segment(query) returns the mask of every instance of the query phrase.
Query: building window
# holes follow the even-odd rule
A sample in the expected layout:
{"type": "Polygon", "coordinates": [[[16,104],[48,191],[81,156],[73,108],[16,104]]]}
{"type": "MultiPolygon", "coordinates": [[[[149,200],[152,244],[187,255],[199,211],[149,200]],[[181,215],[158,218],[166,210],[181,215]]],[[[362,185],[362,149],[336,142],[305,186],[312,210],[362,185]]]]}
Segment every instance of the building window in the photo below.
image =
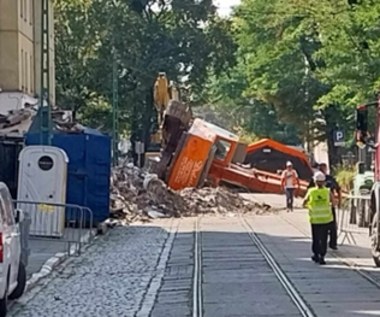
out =
{"type": "Polygon", "coordinates": [[[20,0],[20,14],[21,18],[23,18],[24,6],[24,0],[20,0]]]}
{"type": "Polygon", "coordinates": [[[29,1],[25,0],[24,1],[24,21],[27,22],[27,11],[28,13],[27,2],[29,1]]]}
{"type": "Polygon", "coordinates": [[[34,83],[34,69],[32,54],[30,57],[30,66],[29,64],[30,68],[30,89],[33,96],[34,93],[34,88],[35,90],[34,83]]]}
{"type": "Polygon", "coordinates": [[[28,55],[26,51],[25,54],[25,91],[28,93],[30,89],[30,85],[28,81],[29,81],[29,70],[28,59],[28,55]]]}
{"type": "Polygon", "coordinates": [[[32,25],[34,20],[34,0],[28,0],[30,1],[29,12],[30,15],[29,20],[29,24],[32,25]]]}
{"type": "Polygon", "coordinates": [[[23,92],[25,87],[24,82],[25,75],[24,62],[24,51],[25,50],[21,49],[21,84],[22,90],[23,92]]]}

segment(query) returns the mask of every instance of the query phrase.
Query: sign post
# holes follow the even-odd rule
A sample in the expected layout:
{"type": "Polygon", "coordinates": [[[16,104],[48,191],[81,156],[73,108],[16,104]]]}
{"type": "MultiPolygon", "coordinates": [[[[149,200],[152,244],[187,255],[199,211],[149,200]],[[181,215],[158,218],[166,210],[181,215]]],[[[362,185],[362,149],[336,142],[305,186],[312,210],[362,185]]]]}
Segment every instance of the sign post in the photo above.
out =
{"type": "Polygon", "coordinates": [[[145,149],[145,144],[143,142],[137,141],[135,145],[135,151],[137,155],[138,159],[138,167],[141,168],[142,158],[143,153],[144,155],[145,149]]]}
{"type": "Polygon", "coordinates": [[[334,130],[333,136],[334,146],[337,147],[341,147],[345,145],[344,139],[345,139],[344,131],[340,130],[336,130],[335,132],[334,130]]]}

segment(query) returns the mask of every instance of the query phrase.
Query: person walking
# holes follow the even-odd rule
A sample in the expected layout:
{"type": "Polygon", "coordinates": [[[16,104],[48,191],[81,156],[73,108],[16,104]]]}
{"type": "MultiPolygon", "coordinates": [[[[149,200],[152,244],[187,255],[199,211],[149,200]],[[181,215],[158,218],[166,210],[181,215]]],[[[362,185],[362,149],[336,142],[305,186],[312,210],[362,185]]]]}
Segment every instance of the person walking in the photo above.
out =
{"type": "Polygon", "coordinates": [[[292,162],[288,161],[286,164],[286,169],[282,172],[281,179],[281,185],[285,193],[286,197],[286,204],[287,212],[293,211],[293,206],[294,200],[295,190],[298,190],[300,186],[299,178],[297,173],[293,166],[292,162]]]}
{"type": "MultiPolygon", "coordinates": [[[[327,164],[322,162],[319,166],[319,171],[323,173],[326,177],[325,186],[331,190],[333,197],[337,196],[338,200],[337,207],[341,209],[341,199],[342,201],[341,193],[341,189],[338,183],[335,178],[327,173],[327,164]]],[[[338,250],[337,243],[337,230],[336,209],[334,205],[332,208],[333,217],[333,221],[330,223],[328,232],[329,236],[329,247],[334,250],[338,250]]],[[[312,179],[309,184],[308,189],[315,186],[314,180],[312,179]]]]}
{"type": "Polygon", "coordinates": [[[314,176],[315,187],[309,188],[304,200],[303,206],[308,208],[309,212],[309,219],[312,231],[312,250],[313,254],[312,259],[314,262],[322,265],[326,264],[325,260],[325,256],[327,252],[327,248],[328,232],[330,224],[333,220],[332,205],[333,207],[333,196],[331,191],[325,186],[326,176],[319,170],[314,176]]]}

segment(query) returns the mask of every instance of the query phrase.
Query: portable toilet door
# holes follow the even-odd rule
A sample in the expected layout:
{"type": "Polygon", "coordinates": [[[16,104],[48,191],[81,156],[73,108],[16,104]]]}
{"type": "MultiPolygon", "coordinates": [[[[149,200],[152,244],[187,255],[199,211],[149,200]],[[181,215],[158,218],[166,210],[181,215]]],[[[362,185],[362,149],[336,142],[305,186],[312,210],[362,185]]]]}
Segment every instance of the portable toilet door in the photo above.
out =
{"type": "Polygon", "coordinates": [[[62,237],[64,233],[65,223],[65,207],[60,206],[66,204],[67,173],[68,157],[62,149],[50,146],[28,146],[21,151],[19,157],[18,193],[17,198],[19,202],[17,207],[26,211],[30,214],[31,218],[30,234],[36,236],[62,237]]]}

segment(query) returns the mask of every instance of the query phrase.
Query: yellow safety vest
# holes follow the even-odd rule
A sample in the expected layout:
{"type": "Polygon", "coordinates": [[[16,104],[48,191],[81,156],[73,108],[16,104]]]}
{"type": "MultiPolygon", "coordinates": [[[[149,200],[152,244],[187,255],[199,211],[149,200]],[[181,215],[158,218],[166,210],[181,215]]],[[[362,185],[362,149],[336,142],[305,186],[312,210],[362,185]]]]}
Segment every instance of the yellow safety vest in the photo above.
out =
{"type": "Polygon", "coordinates": [[[310,188],[307,194],[309,198],[308,203],[309,215],[309,219],[311,224],[327,224],[333,221],[333,217],[331,204],[330,197],[330,190],[325,187],[321,188],[316,187],[310,188]]]}

